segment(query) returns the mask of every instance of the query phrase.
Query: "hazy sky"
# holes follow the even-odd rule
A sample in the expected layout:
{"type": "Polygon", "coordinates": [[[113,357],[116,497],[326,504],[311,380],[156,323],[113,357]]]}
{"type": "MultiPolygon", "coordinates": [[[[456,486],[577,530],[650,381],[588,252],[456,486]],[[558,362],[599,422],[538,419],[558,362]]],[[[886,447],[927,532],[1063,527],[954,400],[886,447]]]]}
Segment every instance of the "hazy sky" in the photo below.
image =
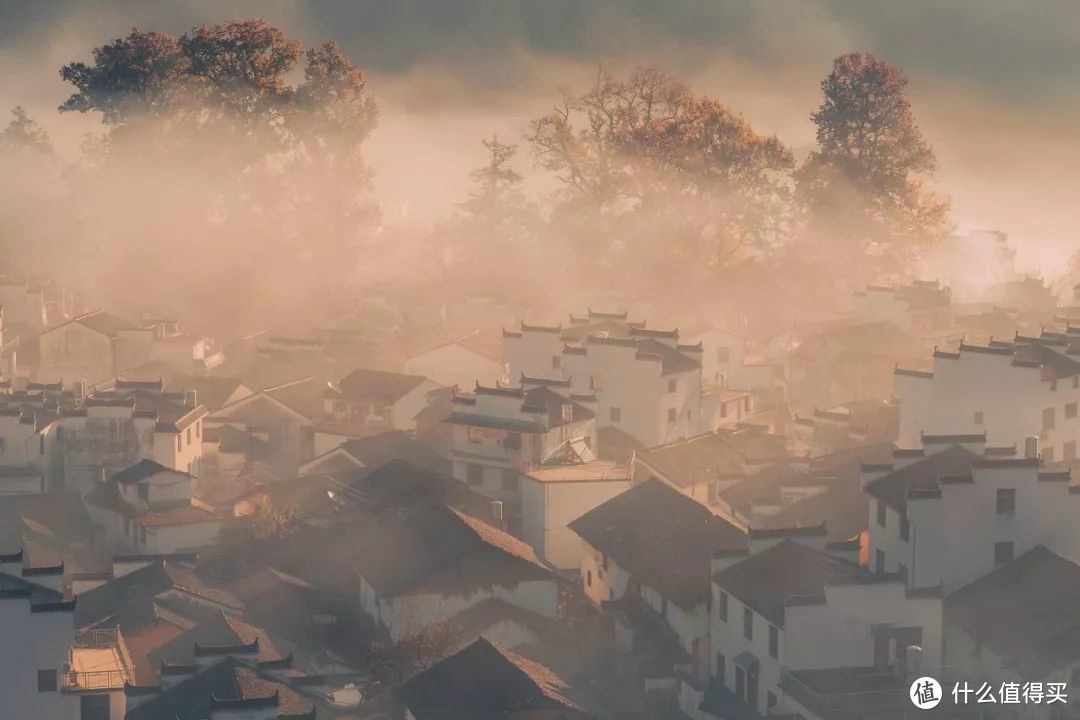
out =
{"type": "MultiPolygon", "coordinates": [[[[137,26],[181,33],[196,24],[261,15],[307,44],[333,38],[370,73],[371,88],[385,110],[368,155],[377,174],[378,192],[389,210],[407,204],[411,217],[425,221],[444,213],[461,194],[460,180],[478,158],[479,139],[492,132],[518,139],[529,118],[549,109],[561,86],[581,85],[600,63],[615,70],[647,62],[687,79],[696,91],[719,98],[744,114],[762,131],[776,132],[799,151],[814,141],[808,116],[818,101],[818,85],[834,56],[852,49],[870,50],[902,67],[909,74],[916,115],[940,157],[939,185],[954,197],[955,219],[962,225],[1002,227],[1021,243],[1021,255],[1048,263],[1069,248],[1080,247],[1080,213],[1073,212],[1075,175],[1080,164],[1080,3],[1056,0],[513,0],[187,0],[183,2],[103,0],[0,0],[0,103],[28,105],[66,153],[74,154],[84,133],[96,129],[94,119],[56,115],[55,108],[68,94],[56,71],[64,61],[88,58],[90,49],[137,26]]],[[[528,154],[522,149],[522,170],[529,170],[528,154]]]]}

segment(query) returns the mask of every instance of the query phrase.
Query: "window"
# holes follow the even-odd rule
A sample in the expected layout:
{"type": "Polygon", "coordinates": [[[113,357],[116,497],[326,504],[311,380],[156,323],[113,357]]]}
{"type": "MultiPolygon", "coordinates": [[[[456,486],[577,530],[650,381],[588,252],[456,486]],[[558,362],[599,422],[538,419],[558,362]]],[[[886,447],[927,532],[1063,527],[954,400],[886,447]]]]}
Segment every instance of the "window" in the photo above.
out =
{"type": "Polygon", "coordinates": [[[887,517],[886,507],[882,500],[876,500],[876,522],[880,527],[884,528],[886,527],[887,517]]]}
{"type": "Polygon", "coordinates": [[[886,564],[885,554],[883,550],[877,549],[875,555],[875,572],[880,573],[885,573],[885,562],[886,564]]]}
{"type": "Polygon", "coordinates": [[[1042,449],[1041,456],[1046,464],[1050,464],[1054,462],[1054,448],[1051,446],[1044,446],[1042,449]]]}
{"type": "Polygon", "coordinates": [[[721,403],[720,406],[720,417],[723,418],[727,416],[727,403],[721,403]]]}
{"type": "Polygon", "coordinates": [[[1064,417],[1068,419],[1076,418],[1078,413],[1078,403],[1074,402],[1065,405],[1064,413],[1064,417]]]}
{"type": "Polygon", "coordinates": [[[728,618],[728,594],[720,590],[718,606],[718,616],[721,621],[727,622],[728,618]]]}
{"type": "Polygon", "coordinates": [[[201,438],[201,421],[200,421],[195,424],[195,434],[196,438],[201,438]]]}
{"type": "Polygon", "coordinates": [[[1052,380],[1050,386],[1050,390],[1052,391],[1056,391],[1057,389],[1057,380],[1052,380]]]}
{"type": "Polygon", "coordinates": [[[555,354],[552,358],[551,367],[554,369],[561,369],[561,356],[555,354]]]}
{"type": "Polygon", "coordinates": [[[610,601],[614,602],[616,599],[615,592],[614,588],[609,588],[609,601],[610,601]]]}
{"type": "Polygon", "coordinates": [[[147,538],[147,530],[145,526],[139,526],[138,530],[139,542],[141,545],[145,545],[147,538]]]}
{"type": "Polygon", "coordinates": [[[510,432],[505,436],[503,443],[504,448],[511,450],[520,450],[522,444],[521,441],[521,434],[516,432],[510,432]]]}
{"type": "Polygon", "coordinates": [[[910,533],[910,525],[908,519],[902,516],[899,523],[899,536],[901,540],[908,541],[910,533]]]}
{"type": "Polygon", "coordinates": [[[591,570],[587,570],[587,575],[586,580],[587,586],[591,587],[592,585],[592,572],[591,570]]]}
{"type": "Polygon", "coordinates": [[[770,625],[769,628],[769,655],[774,658],[778,658],[779,646],[779,632],[777,627],[770,625]]]}
{"type": "Polygon", "coordinates": [[[146,483],[141,483],[137,485],[137,497],[141,500],[148,503],[149,501],[149,485],[146,483]]]}
{"type": "Polygon", "coordinates": [[[590,376],[590,389],[595,391],[601,389],[601,379],[597,376],[590,376]]]}
{"type": "Polygon", "coordinates": [[[37,686],[38,692],[53,692],[57,690],[57,669],[37,670],[37,686]]]}
{"type": "Polygon", "coordinates": [[[723,653],[717,652],[716,655],[716,664],[714,670],[715,677],[717,678],[724,684],[726,673],[726,658],[723,653]]]}
{"type": "Polygon", "coordinates": [[[519,478],[517,470],[513,468],[502,468],[501,478],[502,488],[505,491],[517,491],[519,487],[519,478]]]}
{"type": "Polygon", "coordinates": [[[611,422],[621,422],[621,407],[612,406],[609,410],[609,416],[611,422]]]}
{"type": "Polygon", "coordinates": [[[467,483],[470,485],[478,486],[483,484],[483,466],[476,463],[468,463],[466,466],[466,475],[467,483]]]}
{"type": "Polygon", "coordinates": [[[188,426],[186,434],[187,436],[186,442],[190,445],[192,442],[192,428],[188,426]]]}
{"type": "Polygon", "coordinates": [[[669,379],[668,384],[668,393],[675,393],[677,390],[677,381],[674,379],[669,379]]]}
{"type": "Polygon", "coordinates": [[[1063,444],[1063,461],[1070,462],[1077,458],[1077,445],[1076,441],[1068,441],[1063,444]]]}
{"type": "Polygon", "coordinates": [[[996,492],[996,513],[1000,515],[1012,515],[1015,513],[1016,501],[1016,493],[1015,489],[998,489],[996,492]]]}
{"type": "Polygon", "coordinates": [[[1009,562],[1013,559],[1014,553],[1014,543],[1011,541],[1005,541],[1003,542],[995,542],[994,547],[994,559],[995,565],[998,565],[1009,562]]]}
{"type": "Polygon", "coordinates": [[[775,694],[771,691],[767,691],[766,704],[766,711],[770,710],[777,705],[777,698],[775,694]]]}
{"type": "Polygon", "coordinates": [[[753,612],[748,608],[744,608],[743,621],[743,629],[745,638],[749,640],[753,640],[753,612]]]}
{"type": "Polygon", "coordinates": [[[726,347],[717,347],[716,352],[717,362],[726,363],[730,361],[730,348],[726,347]]]}
{"type": "Polygon", "coordinates": [[[907,575],[908,569],[906,563],[897,563],[897,570],[906,581],[907,575]]]}
{"type": "Polygon", "coordinates": [[[744,400],[744,409],[748,412],[751,410],[752,396],[747,396],[744,400]]]}
{"type": "Polygon", "coordinates": [[[177,452],[181,451],[183,446],[182,445],[183,439],[182,435],[178,434],[177,437],[177,452]]]}
{"type": "Polygon", "coordinates": [[[675,422],[677,417],[677,413],[676,409],[672,408],[667,410],[667,416],[668,422],[675,422]]]}
{"type": "Polygon", "coordinates": [[[602,567],[604,571],[608,571],[608,557],[605,553],[602,557],[602,567]]]}
{"type": "Polygon", "coordinates": [[[470,444],[480,444],[483,440],[483,429],[469,425],[467,432],[467,439],[470,444]]]}
{"type": "Polygon", "coordinates": [[[982,411],[978,411],[974,413],[974,424],[977,426],[982,426],[984,423],[984,415],[982,411]]]}
{"type": "Polygon", "coordinates": [[[89,694],[80,696],[80,720],[109,720],[110,716],[110,694],[89,694]]]}
{"type": "Polygon", "coordinates": [[[1042,429],[1047,430],[1054,429],[1055,425],[1055,408],[1047,408],[1042,411],[1042,429]]]}

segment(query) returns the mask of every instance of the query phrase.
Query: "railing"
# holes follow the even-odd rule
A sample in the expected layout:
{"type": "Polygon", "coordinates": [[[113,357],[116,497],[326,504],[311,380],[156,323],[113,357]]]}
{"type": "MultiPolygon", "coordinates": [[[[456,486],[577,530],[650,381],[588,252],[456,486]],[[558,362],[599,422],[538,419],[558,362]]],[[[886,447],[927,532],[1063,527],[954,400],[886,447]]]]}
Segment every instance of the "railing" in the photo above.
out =
{"type": "Polygon", "coordinates": [[[112,647],[118,644],[119,640],[119,634],[117,628],[107,628],[103,629],[95,629],[81,630],[77,631],[74,644],[74,648],[105,648],[112,647]]]}
{"type": "Polygon", "coordinates": [[[64,676],[64,686],[67,691],[75,691],[120,689],[124,687],[127,677],[124,671],[91,671],[83,672],[67,671],[64,676]]]}
{"type": "Polygon", "coordinates": [[[907,691],[903,688],[821,694],[808,686],[789,672],[785,672],[782,677],[781,686],[783,690],[809,710],[820,716],[840,710],[857,708],[862,709],[876,708],[881,709],[904,706],[907,701],[907,691]]]}

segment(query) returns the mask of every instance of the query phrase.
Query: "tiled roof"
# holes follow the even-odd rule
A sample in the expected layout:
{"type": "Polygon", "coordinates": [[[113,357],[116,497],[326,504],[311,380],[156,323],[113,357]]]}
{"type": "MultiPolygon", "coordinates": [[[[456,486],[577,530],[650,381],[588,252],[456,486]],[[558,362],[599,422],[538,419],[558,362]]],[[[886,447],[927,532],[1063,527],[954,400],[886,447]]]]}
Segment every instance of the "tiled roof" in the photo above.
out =
{"type": "Polygon", "coordinates": [[[1075,600],[1080,594],[1080,566],[1040,545],[948,596],[945,601],[945,620],[965,632],[975,643],[986,647],[1026,680],[1041,680],[1052,670],[1076,663],[1080,658],[1080,607],[1075,600]]]}
{"type": "Polygon", "coordinates": [[[163,645],[151,651],[148,655],[149,662],[156,667],[162,662],[171,665],[189,665],[195,663],[196,645],[203,649],[224,648],[257,645],[257,662],[274,662],[288,657],[292,650],[291,646],[271,638],[264,630],[218,611],[209,618],[182,633],[163,645]]]}
{"type": "Polygon", "coordinates": [[[137,483],[159,473],[168,473],[190,478],[188,473],[166,467],[150,459],[143,459],[138,462],[113,474],[110,479],[120,484],[128,484],[137,483]]]}
{"type": "Polygon", "coordinates": [[[128,710],[125,720],[202,720],[213,715],[213,709],[272,706],[276,708],[276,717],[303,716],[314,718],[314,703],[282,683],[274,680],[250,668],[231,658],[227,658],[164,691],[128,710]]]}
{"type": "Polygon", "coordinates": [[[465,594],[496,584],[506,586],[525,581],[553,578],[549,570],[541,564],[529,546],[498,529],[443,506],[414,509],[403,517],[385,516],[373,521],[359,540],[356,569],[381,597],[387,598],[414,592],[465,594]]]}
{"type": "Polygon", "coordinates": [[[108,627],[107,622],[125,609],[173,589],[225,607],[239,609],[243,605],[231,593],[208,585],[195,572],[166,561],[151,563],[137,570],[80,594],[76,610],[76,625],[81,628],[91,626],[108,627]]]}
{"type": "Polygon", "coordinates": [[[569,527],[592,547],[605,554],[632,576],[683,608],[692,608],[708,597],[708,574],[713,551],[746,548],[746,539],[744,531],[713,513],[708,508],[659,480],[648,480],[607,501],[570,523],[569,527]]]}
{"type": "Polygon", "coordinates": [[[181,392],[188,390],[195,390],[198,402],[212,412],[222,407],[229,399],[243,384],[242,379],[233,377],[199,376],[182,374],[178,375],[167,381],[167,390],[181,392]]]}
{"type": "Polygon", "coordinates": [[[112,337],[117,336],[119,332],[140,330],[137,326],[123,319],[100,310],[97,310],[74,318],[71,322],[77,323],[102,334],[112,337]]]}
{"type": "Polygon", "coordinates": [[[777,626],[783,626],[785,619],[785,605],[789,598],[810,598],[822,596],[827,585],[835,581],[856,580],[868,573],[857,565],[816,550],[791,540],[784,540],[777,544],[754,554],[718,572],[712,579],[716,584],[777,626]]]}
{"type": "Polygon", "coordinates": [[[906,511],[908,490],[918,491],[936,488],[940,476],[969,472],[972,463],[979,459],[978,455],[959,445],[954,445],[946,449],[906,465],[867,483],[865,490],[868,494],[881,500],[902,514],[906,511]]]}
{"type": "Polygon", "coordinates": [[[462,650],[409,680],[402,689],[401,695],[414,720],[495,720],[530,717],[574,717],[583,720],[605,717],[590,700],[545,666],[502,649],[481,638],[462,650]]]}
{"type": "Polygon", "coordinates": [[[742,458],[729,444],[723,441],[714,433],[707,433],[637,452],[637,459],[670,482],[680,487],[688,487],[697,483],[705,483],[721,478],[742,474],[742,458]]]}
{"type": "Polygon", "coordinates": [[[427,380],[425,376],[411,375],[375,370],[357,369],[342,378],[338,384],[342,396],[352,401],[369,401],[384,405],[392,405],[427,380]]]}

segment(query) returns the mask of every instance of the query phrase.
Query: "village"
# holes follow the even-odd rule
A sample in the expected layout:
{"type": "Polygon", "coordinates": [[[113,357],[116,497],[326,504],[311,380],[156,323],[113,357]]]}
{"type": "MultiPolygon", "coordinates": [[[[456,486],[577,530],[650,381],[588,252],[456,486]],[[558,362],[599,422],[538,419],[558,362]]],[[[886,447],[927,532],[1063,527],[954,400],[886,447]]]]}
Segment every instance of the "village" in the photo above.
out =
{"type": "Polygon", "coordinates": [[[0,2],[0,720],[1080,720],[1080,220],[1075,211],[1080,13],[1070,3],[707,2],[417,0],[0,2]]]}
{"type": "Polygon", "coordinates": [[[171,316],[127,318],[84,304],[79,289],[51,279],[5,276],[1,284],[4,363],[0,415],[0,647],[5,717],[83,720],[162,718],[473,718],[642,718],[844,720],[911,717],[914,678],[940,680],[940,717],[1072,718],[1080,665],[1080,531],[1076,525],[1080,430],[1080,285],[1067,298],[1012,269],[1005,234],[987,231],[956,240],[984,245],[1002,279],[966,286],[963,265],[941,261],[937,277],[855,291],[846,314],[824,320],[766,324],[745,313],[652,317],[646,301],[520,315],[491,297],[430,300],[376,291],[346,316],[319,319],[303,332],[268,329],[220,344],[171,316]],[[1024,714],[988,714],[983,702],[1009,703],[1003,687],[1024,691],[1024,714]],[[950,690],[969,686],[970,703],[950,690]]]}

